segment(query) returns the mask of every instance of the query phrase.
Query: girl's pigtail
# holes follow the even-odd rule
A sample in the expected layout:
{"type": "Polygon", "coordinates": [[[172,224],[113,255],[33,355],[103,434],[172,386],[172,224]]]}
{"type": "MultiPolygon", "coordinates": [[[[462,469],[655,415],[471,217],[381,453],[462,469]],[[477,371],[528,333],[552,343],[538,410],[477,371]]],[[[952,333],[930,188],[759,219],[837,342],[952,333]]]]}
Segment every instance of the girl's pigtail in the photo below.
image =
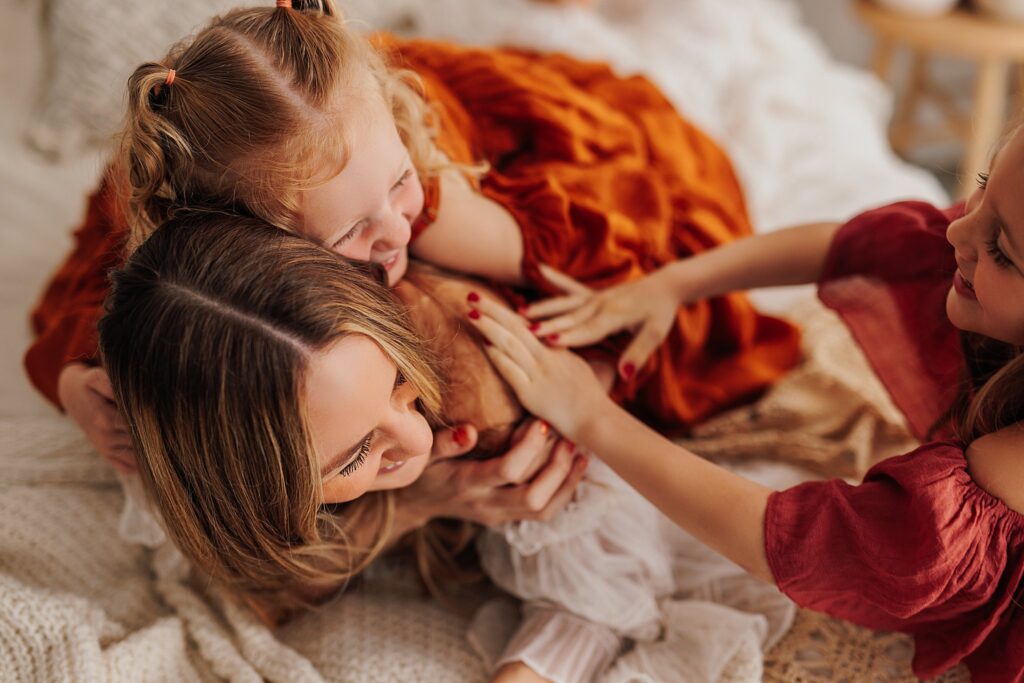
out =
{"type": "Polygon", "coordinates": [[[128,185],[122,194],[131,223],[137,229],[130,240],[136,244],[169,217],[170,207],[183,198],[174,196],[172,188],[177,184],[170,182],[171,168],[175,175],[186,175],[192,166],[193,150],[169,116],[183,97],[187,97],[188,81],[165,66],[154,63],[146,63],[137,68],[128,80],[128,112],[121,143],[119,178],[128,185]]]}
{"type": "Polygon", "coordinates": [[[290,4],[293,9],[299,11],[316,11],[325,16],[336,17],[340,18],[340,15],[333,0],[292,0],[290,4]]]}

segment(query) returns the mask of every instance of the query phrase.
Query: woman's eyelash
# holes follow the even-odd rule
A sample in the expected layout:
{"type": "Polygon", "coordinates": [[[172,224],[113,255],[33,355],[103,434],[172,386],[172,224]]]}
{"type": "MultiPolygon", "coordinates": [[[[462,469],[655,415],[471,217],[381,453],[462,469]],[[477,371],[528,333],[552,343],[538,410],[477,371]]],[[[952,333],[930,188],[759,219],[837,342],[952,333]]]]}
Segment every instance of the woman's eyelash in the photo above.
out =
{"type": "Polygon", "coordinates": [[[1012,262],[1000,248],[999,249],[997,238],[993,238],[987,242],[987,251],[997,266],[1006,267],[1013,265],[1012,262]]]}
{"type": "Polygon", "coordinates": [[[979,172],[976,177],[976,180],[979,187],[984,190],[987,186],[989,178],[989,174],[986,172],[979,172]]]}
{"type": "Polygon", "coordinates": [[[360,446],[357,456],[339,472],[340,476],[347,477],[356,471],[365,461],[369,453],[372,438],[372,434],[364,440],[360,446]]]}

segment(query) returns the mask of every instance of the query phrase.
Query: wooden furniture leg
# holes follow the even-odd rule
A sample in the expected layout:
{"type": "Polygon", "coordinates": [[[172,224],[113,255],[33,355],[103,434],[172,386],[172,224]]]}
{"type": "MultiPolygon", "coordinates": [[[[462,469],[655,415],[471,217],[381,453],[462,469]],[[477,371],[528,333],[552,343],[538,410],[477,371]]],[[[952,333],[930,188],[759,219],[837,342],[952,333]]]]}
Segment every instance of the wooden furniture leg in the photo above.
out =
{"type": "Polygon", "coordinates": [[[1006,60],[997,58],[988,58],[980,63],[975,88],[974,101],[973,130],[969,141],[960,175],[961,180],[960,197],[965,198],[974,190],[976,174],[987,170],[988,159],[992,146],[1000,135],[1005,111],[1006,97],[1006,79],[1009,65],[1006,60]]]}
{"type": "Polygon", "coordinates": [[[913,50],[912,55],[912,62],[909,76],[902,95],[898,100],[890,127],[890,144],[897,153],[904,154],[912,147],[916,127],[915,119],[918,103],[928,89],[927,78],[928,54],[920,50],[913,50]]]}

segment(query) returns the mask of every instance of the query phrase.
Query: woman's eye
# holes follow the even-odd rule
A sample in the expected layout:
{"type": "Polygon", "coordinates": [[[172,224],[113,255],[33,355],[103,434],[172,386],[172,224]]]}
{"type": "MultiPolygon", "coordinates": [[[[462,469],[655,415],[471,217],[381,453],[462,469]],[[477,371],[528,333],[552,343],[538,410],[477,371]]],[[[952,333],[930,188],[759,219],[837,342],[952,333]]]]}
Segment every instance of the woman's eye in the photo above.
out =
{"type": "Polygon", "coordinates": [[[979,189],[980,187],[982,190],[986,189],[989,178],[989,174],[986,172],[978,172],[976,179],[979,189]]]}
{"type": "Polygon", "coordinates": [[[357,456],[351,461],[339,472],[340,476],[345,477],[349,476],[355,472],[365,461],[369,453],[372,440],[372,434],[364,440],[360,446],[357,456]]]}

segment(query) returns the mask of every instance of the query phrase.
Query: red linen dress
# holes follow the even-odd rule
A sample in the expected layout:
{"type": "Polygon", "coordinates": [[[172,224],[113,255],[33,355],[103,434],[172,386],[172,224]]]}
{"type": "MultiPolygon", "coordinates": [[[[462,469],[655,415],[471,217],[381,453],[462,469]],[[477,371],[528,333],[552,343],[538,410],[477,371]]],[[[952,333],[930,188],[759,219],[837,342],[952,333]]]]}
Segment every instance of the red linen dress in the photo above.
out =
{"type": "MultiPolygon", "coordinates": [[[[839,481],[811,482],[771,495],[766,512],[765,529],[767,559],[779,587],[799,605],[870,627],[911,633],[915,639],[914,672],[928,679],[964,660],[977,683],[1024,681],[1024,616],[1018,595],[1024,570],[1024,518],[977,485],[968,472],[964,445],[951,440],[927,443],[913,452],[883,461],[871,469],[858,487],[839,481]]],[[[820,289],[820,298],[845,320],[917,436],[922,437],[948,407],[959,383],[964,362],[957,331],[945,316],[945,301],[956,265],[944,231],[961,209],[942,211],[923,203],[905,202],[864,213],[840,228],[831,246],[820,289]]]]}
{"type": "MultiPolygon", "coordinates": [[[[606,65],[513,50],[468,48],[436,41],[401,41],[381,35],[374,41],[396,66],[413,70],[421,79],[440,128],[438,144],[455,162],[487,162],[490,169],[480,181],[480,191],[510,211],[524,234],[524,275],[544,294],[554,292],[540,277],[536,265],[546,263],[598,287],[638,278],[666,263],[750,233],[742,192],[726,155],[716,144],[682,118],[647,79],[617,77],[606,65]]],[[[785,321],[759,314],[742,294],[732,294],[683,308],[665,344],[635,377],[616,386],[616,397],[645,418],[676,429],[759,393],[799,360],[799,332],[785,321]]],[[[106,187],[91,198],[86,223],[76,234],[76,247],[47,290],[32,319],[38,338],[27,354],[26,367],[35,385],[56,404],[57,375],[67,362],[96,356],[95,326],[107,288],[106,269],[119,263],[125,223],[106,187]]],[[[413,227],[414,238],[430,227],[439,201],[439,184],[426,179],[426,207],[413,227]]]]}

